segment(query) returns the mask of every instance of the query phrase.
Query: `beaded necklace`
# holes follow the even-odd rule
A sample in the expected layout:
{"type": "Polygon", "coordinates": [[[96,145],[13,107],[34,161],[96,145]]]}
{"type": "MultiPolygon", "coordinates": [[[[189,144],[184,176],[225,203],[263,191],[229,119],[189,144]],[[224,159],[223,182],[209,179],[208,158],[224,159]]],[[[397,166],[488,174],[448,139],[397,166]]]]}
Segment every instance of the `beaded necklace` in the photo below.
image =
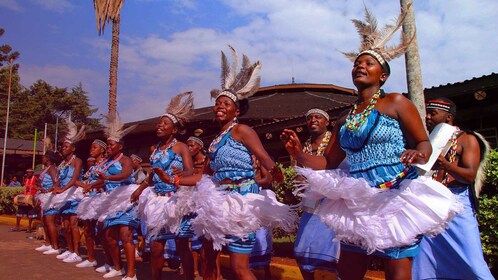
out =
{"type": "Polygon", "coordinates": [[[366,120],[375,106],[383,90],[379,89],[372,97],[369,101],[369,103],[367,106],[361,113],[355,114],[356,111],[359,103],[355,103],[353,107],[346,118],[345,123],[346,128],[352,131],[355,131],[364,124],[366,120]]]}
{"type": "Polygon", "coordinates": [[[99,171],[103,173],[104,173],[113,165],[117,162],[119,162],[123,156],[123,153],[120,153],[120,155],[118,157],[107,164],[103,164],[103,166],[99,171]]]}
{"type": "Polygon", "coordinates": [[[215,138],[210,145],[208,150],[210,154],[211,153],[214,153],[218,148],[219,144],[226,134],[230,132],[234,126],[238,124],[237,119],[234,119],[231,125],[228,127],[215,138]]]}
{"type": "Polygon", "coordinates": [[[66,169],[72,162],[76,157],[74,154],[68,161],[65,160],[61,162],[61,163],[58,167],[59,170],[62,171],[66,169]]]}
{"type": "MultiPolygon", "coordinates": [[[[329,142],[331,137],[331,132],[327,130],[323,138],[322,139],[320,144],[319,144],[315,155],[319,156],[323,156],[324,154],[325,149],[327,146],[329,142]]],[[[304,152],[308,154],[313,155],[312,145],[311,141],[311,137],[305,142],[304,146],[303,151],[304,152]]]]}
{"type": "Polygon", "coordinates": [[[168,144],[164,150],[163,151],[162,149],[160,154],[156,156],[156,152],[161,149],[159,143],[155,148],[150,157],[150,161],[151,163],[161,158],[168,153],[166,152],[175,145],[177,144],[177,140],[176,138],[172,138],[174,139],[168,144]]]}
{"type": "Polygon", "coordinates": [[[52,165],[50,165],[46,167],[39,175],[39,179],[42,180],[45,174],[50,168],[52,165]]]}
{"type": "Polygon", "coordinates": [[[88,181],[90,178],[92,174],[97,174],[97,172],[101,170],[102,166],[106,163],[105,162],[104,158],[101,158],[98,163],[95,163],[94,166],[90,167],[85,173],[83,176],[84,179],[85,177],[85,181],[88,181]]]}
{"type": "MultiPolygon", "coordinates": [[[[457,154],[458,142],[457,140],[460,135],[460,131],[462,131],[457,126],[455,131],[452,135],[450,139],[450,141],[451,145],[449,150],[448,151],[448,161],[451,163],[455,162],[457,158],[457,154]]],[[[436,170],[432,175],[432,179],[437,179],[441,171],[442,173],[443,171],[443,177],[441,182],[443,185],[447,185],[448,181],[448,172],[447,172],[443,170],[436,170]]]]}

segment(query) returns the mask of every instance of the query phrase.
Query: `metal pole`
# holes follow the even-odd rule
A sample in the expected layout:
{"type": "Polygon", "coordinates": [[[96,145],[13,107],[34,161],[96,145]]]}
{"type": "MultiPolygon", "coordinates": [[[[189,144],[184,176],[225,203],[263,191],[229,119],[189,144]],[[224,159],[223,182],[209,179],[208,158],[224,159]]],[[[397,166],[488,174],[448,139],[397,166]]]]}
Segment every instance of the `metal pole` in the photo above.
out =
{"type": "Polygon", "coordinates": [[[5,130],[3,148],[2,163],[1,178],[0,185],[3,184],[4,179],[5,163],[6,151],[8,132],[9,117],[10,109],[10,101],[11,89],[12,69],[13,60],[12,57],[9,61],[9,70],[8,91],[8,97],[7,104],[6,121],[5,130]]]}
{"type": "Polygon", "coordinates": [[[57,147],[58,135],[58,130],[59,116],[57,116],[56,119],[56,127],[55,136],[54,151],[55,152],[57,151],[57,147]]]}
{"type": "Polygon", "coordinates": [[[35,128],[34,137],[33,154],[32,167],[33,171],[35,167],[35,159],[37,148],[37,128],[35,128]]]}
{"type": "MultiPolygon", "coordinates": [[[[44,132],[44,137],[43,139],[45,140],[47,136],[47,123],[45,123],[44,132]]],[[[43,145],[43,155],[45,155],[46,151],[46,147],[44,143],[43,145]]]]}

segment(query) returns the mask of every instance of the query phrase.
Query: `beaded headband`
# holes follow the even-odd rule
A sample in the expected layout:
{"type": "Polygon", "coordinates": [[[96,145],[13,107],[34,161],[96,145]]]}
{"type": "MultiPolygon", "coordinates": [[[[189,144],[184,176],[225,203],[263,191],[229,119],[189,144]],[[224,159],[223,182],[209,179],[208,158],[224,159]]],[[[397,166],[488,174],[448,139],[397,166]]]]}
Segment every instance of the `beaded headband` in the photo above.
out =
{"type": "Polygon", "coordinates": [[[141,163],[143,161],[142,158],[141,158],[137,155],[135,154],[133,154],[129,157],[132,159],[134,159],[140,162],[141,163]]]}
{"type": "Polygon", "coordinates": [[[457,114],[456,113],[456,106],[453,104],[440,100],[429,100],[427,103],[426,108],[427,110],[432,109],[438,109],[449,113],[453,115],[457,114]]]}
{"type": "Polygon", "coordinates": [[[316,108],[312,109],[311,109],[306,113],[306,117],[307,117],[312,114],[320,114],[324,116],[327,120],[328,121],[329,121],[329,117],[328,113],[323,110],[316,108]]]}
{"type": "Polygon", "coordinates": [[[187,141],[192,141],[198,144],[202,147],[204,147],[203,141],[200,138],[192,136],[188,138],[187,141]]]}
{"type": "Polygon", "coordinates": [[[170,119],[173,123],[173,124],[177,124],[178,122],[178,120],[175,115],[168,113],[164,114],[163,113],[162,117],[166,117],[170,119]]]}
{"type": "Polygon", "coordinates": [[[105,149],[107,148],[107,144],[101,140],[100,139],[96,139],[91,143],[94,144],[98,145],[104,148],[105,149]]]}

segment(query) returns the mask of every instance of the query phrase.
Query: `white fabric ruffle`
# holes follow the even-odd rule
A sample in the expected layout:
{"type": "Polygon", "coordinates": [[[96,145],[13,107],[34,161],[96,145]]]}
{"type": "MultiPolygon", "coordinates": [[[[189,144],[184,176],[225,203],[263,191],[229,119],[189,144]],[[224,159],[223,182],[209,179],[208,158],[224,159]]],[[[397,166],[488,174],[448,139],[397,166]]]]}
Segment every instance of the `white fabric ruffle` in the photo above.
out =
{"type": "Polygon", "coordinates": [[[164,228],[167,232],[178,233],[182,221],[185,216],[195,211],[195,206],[192,200],[193,187],[180,187],[178,191],[169,196],[158,196],[151,186],[142,192],[139,199],[139,211],[141,218],[145,223],[147,227],[147,232],[149,236],[157,236],[164,228]]]}
{"type": "Polygon", "coordinates": [[[102,202],[102,194],[104,193],[97,193],[97,194],[90,196],[85,196],[79,203],[76,212],[77,215],[80,220],[96,220],[99,216],[97,211],[101,208],[102,202]]]}
{"type": "Polygon", "coordinates": [[[115,216],[119,212],[125,212],[131,209],[134,205],[130,200],[132,193],[140,186],[136,184],[131,184],[129,185],[119,186],[110,192],[101,194],[101,201],[99,206],[96,210],[98,217],[98,221],[103,222],[107,217],[111,217],[115,216]]]}
{"type": "Polygon", "coordinates": [[[372,188],[364,178],[357,179],[338,169],[317,171],[305,168],[295,167],[296,171],[307,179],[303,186],[307,191],[300,195],[305,197],[309,195],[315,196],[317,194],[324,198],[314,212],[325,224],[333,229],[335,233],[335,239],[354,244],[366,250],[369,254],[377,250],[382,251],[388,248],[406,246],[418,240],[418,236],[422,234],[430,236],[434,236],[444,231],[455,215],[463,210],[462,206],[456,197],[442,184],[427,177],[419,177],[413,180],[408,179],[402,180],[398,189],[386,189],[372,188]]]}
{"type": "Polygon", "coordinates": [[[192,228],[197,236],[202,236],[213,241],[213,248],[220,251],[223,246],[233,241],[227,235],[243,238],[262,227],[279,227],[289,232],[293,231],[297,224],[297,215],[295,208],[281,203],[277,201],[274,193],[268,190],[264,190],[257,194],[250,193],[243,195],[233,192],[226,192],[224,188],[220,187],[214,182],[210,176],[203,176],[196,189],[192,194],[192,199],[196,207],[195,211],[198,216],[191,220],[192,228]]]}
{"type": "Polygon", "coordinates": [[[64,192],[59,194],[46,193],[42,193],[37,195],[37,199],[40,201],[41,209],[44,211],[51,209],[59,209],[68,201],[73,200],[77,200],[77,201],[81,200],[84,196],[82,192],[82,189],[74,186],[64,192]]]}

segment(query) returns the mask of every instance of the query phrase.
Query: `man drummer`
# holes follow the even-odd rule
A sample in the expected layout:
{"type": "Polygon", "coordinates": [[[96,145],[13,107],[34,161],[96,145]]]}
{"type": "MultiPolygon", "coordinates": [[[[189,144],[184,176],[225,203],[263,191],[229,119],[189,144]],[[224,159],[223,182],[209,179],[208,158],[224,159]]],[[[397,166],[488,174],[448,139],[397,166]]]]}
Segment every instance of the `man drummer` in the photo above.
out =
{"type": "MultiPolygon", "coordinates": [[[[477,221],[475,216],[477,199],[480,187],[478,174],[482,172],[485,155],[484,151],[488,148],[482,136],[475,132],[462,130],[457,127],[452,136],[450,149],[446,155],[440,155],[434,167],[435,172],[433,178],[447,186],[457,197],[464,206],[464,211],[454,218],[445,232],[432,238],[424,237],[420,245],[420,253],[414,258],[412,267],[413,279],[494,279],[484,259],[477,221]]],[[[428,101],[427,106],[426,125],[428,130],[432,131],[437,124],[446,123],[453,126],[457,110],[454,102],[447,98],[438,98],[428,101]]]]}
{"type": "Polygon", "coordinates": [[[27,217],[29,225],[26,231],[28,233],[32,232],[32,222],[33,218],[37,218],[38,216],[37,212],[35,208],[32,204],[34,196],[37,192],[36,185],[36,179],[33,169],[30,168],[26,170],[26,175],[24,181],[24,185],[25,189],[24,194],[24,198],[22,203],[18,205],[18,209],[16,215],[16,226],[11,231],[20,231],[20,222],[22,217],[27,217]]]}

